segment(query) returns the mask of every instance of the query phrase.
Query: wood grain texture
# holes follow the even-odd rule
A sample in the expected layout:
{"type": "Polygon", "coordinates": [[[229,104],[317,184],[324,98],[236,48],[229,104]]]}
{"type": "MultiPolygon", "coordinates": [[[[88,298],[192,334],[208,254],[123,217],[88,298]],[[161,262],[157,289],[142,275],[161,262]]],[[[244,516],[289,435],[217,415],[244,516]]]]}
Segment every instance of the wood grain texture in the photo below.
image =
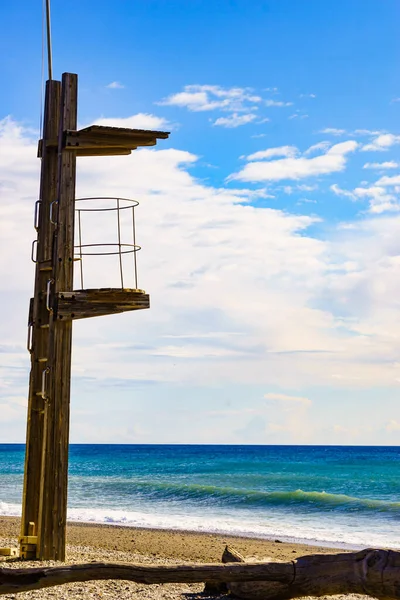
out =
{"type": "MultiPolygon", "coordinates": [[[[44,432],[44,400],[39,393],[42,387],[42,374],[47,364],[40,359],[48,357],[49,337],[49,329],[42,326],[49,323],[49,314],[46,308],[46,289],[48,279],[52,277],[51,271],[43,271],[43,265],[50,264],[52,250],[53,226],[50,222],[49,215],[50,204],[56,198],[57,186],[58,153],[56,148],[46,148],[42,158],[38,212],[37,257],[34,291],[34,297],[31,301],[28,321],[32,327],[32,337],[31,368],[29,382],[25,467],[22,508],[21,537],[29,535],[29,522],[38,523],[40,499],[40,484],[42,472],[42,452],[44,432]]],[[[46,86],[44,120],[44,140],[57,136],[59,126],[61,83],[57,81],[47,81],[46,86]]]]}
{"type": "Polygon", "coordinates": [[[40,568],[18,569],[12,569],[0,568],[0,594],[14,593],[59,585],[66,583],[98,580],[119,579],[147,584],[172,583],[176,582],[193,583],[202,582],[206,580],[221,581],[258,580],[270,577],[286,581],[290,580],[293,576],[293,566],[289,564],[278,564],[270,568],[268,574],[265,573],[265,564],[233,564],[229,565],[213,564],[195,564],[176,566],[129,564],[88,563],[89,564],[40,568]]]}
{"type": "MultiPolygon", "coordinates": [[[[291,581],[283,582],[277,579],[273,581],[269,580],[254,582],[247,581],[239,582],[231,580],[228,584],[228,589],[234,596],[246,600],[287,600],[304,596],[318,596],[355,593],[367,595],[384,600],[395,600],[400,598],[400,552],[378,549],[367,549],[354,553],[344,553],[329,555],[314,555],[304,556],[293,561],[294,574],[291,581]]],[[[245,565],[244,558],[233,551],[226,549],[222,558],[226,560],[226,553],[229,552],[229,560],[245,565]]],[[[264,563],[266,571],[274,563],[264,563]]]]}
{"type": "Polygon", "coordinates": [[[118,289],[103,289],[81,290],[68,293],[60,292],[57,295],[56,318],[63,320],[68,319],[73,320],[120,313],[127,311],[146,309],[150,308],[150,302],[149,295],[144,293],[143,290],[130,290],[118,289]]]}
{"type": "MultiPolygon", "coordinates": [[[[54,319],[54,311],[50,320],[49,341],[49,352],[48,399],[45,404],[45,440],[42,457],[42,472],[37,557],[43,560],[65,560],[68,469],[68,464],[72,335],[72,321],[62,321],[54,319]]],[[[57,194],[58,204],[57,225],[54,231],[52,262],[54,283],[52,287],[51,304],[54,305],[54,298],[59,290],[71,291],[73,287],[74,241],[75,188],[76,176],[76,153],[63,151],[64,132],[68,129],[75,129],[77,124],[77,76],[66,72],[62,77],[59,132],[57,194]]]]}

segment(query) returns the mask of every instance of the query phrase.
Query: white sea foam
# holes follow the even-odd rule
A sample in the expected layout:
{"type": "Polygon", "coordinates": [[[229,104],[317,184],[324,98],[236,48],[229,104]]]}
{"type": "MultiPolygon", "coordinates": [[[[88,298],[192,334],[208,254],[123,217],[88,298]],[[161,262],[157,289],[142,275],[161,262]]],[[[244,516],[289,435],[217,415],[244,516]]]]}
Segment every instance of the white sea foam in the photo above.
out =
{"type": "MultiPolygon", "coordinates": [[[[68,508],[68,521],[127,526],[143,528],[174,530],[211,533],[270,539],[278,538],[284,541],[309,543],[336,547],[359,548],[374,546],[378,547],[382,546],[396,548],[400,548],[398,527],[383,531],[378,525],[374,528],[374,522],[369,520],[369,528],[360,526],[355,519],[351,529],[336,522],[334,527],[329,528],[324,524],[309,520],[298,521],[288,518],[284,524],[279,520],[271,518],[266,521],[248,517],[244,518],[234,515],[192,513],[192,514],[176,513],[172,514],[162,511],[147,512],[100,508],[80,508],[68,508]]],[[[0,501],[0,516],[21,516],[21,506],[0,501]]]]}
{"type": "Polygon", "coordinates": [[[4,502],[0,500],[0,516],[21,516],[22,511],[21,506],[22,505],[4,502]]]}
{"type": "Polygon", "coordinates": [[[153,528],[205,532],[272,539],[279,538],[286,541],[313,543],[343,547],[361,548],[368,546],[386,546],[400,548],[398,532],[383,531],[377,527],[375,531],[361,529],[355,526],[351,532],[342,527],[328,528],[324,525],[309,521],[297,522],[288,519],[285,525],[274,519],[262,522],[254,519],[208,514],[167,514],[163,512],[153,513],[119,510],[71,508],[68,513],[69,520],[87,522],[112,524],[146,528],[153,528]]]}

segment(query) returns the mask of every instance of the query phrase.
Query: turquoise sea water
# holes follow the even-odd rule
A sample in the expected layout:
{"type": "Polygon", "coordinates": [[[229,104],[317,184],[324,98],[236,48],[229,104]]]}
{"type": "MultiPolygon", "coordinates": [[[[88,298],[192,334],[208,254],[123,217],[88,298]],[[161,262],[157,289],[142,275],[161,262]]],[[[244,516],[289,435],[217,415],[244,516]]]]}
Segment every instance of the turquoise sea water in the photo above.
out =
{"type": "MultiPolygon", "coordinates": [[[[400,548],[400,447],[267,446],[141,445],[72,445],[70,449],[69,482],[69,520],[226,533],[358,547],[381,546],[400,548]]],[[[24,445],[0,445],[0,515],[20,515],[24,456],[24,445]]]]}

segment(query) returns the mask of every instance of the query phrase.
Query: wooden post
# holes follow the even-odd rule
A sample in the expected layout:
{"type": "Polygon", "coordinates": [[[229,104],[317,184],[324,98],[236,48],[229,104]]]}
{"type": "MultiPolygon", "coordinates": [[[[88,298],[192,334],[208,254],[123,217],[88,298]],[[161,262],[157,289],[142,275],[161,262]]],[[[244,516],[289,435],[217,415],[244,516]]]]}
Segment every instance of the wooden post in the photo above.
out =
{"type": "Polygon", "coordinates": [[[60,81],[47,81],[46,86],[44,116],[43,145],[41,169],[40,196],[35,209],[36,222],[34,226],[38,229],[34,294],[32,299],[29,319],[31,358],[31,368],[29,384],[28,410],[25,467],[21,528],[21,555],[29,559],[36,551],[30,551],[30,557],[24,550],[32,539],[36,532],[38,522],[41,470],[44,415],[44,399],[41,394],[43,373],[47,366],[49,330],[49,314],[46,308],[46,294],[47,282],[51,274],[51,268],[53,228],[49,218],[51,202],[56,199],[57,187],[58,153],[56,148],[46,147],[45,141],[53,139],[58,136],[61,86],[60,81]]]}
{"type": "Polygon", "coordinates": [[[128,155],[139,146],[154,146],[158,139],[168,139],[168,132],[94,126],[77,131],[77,75],[65,73],[61,81],[47,81],[43,138],[39,143],[38,155],[42,158],[40,201],[36,205],[35,224],[38,230],[35,288],[29,311],[31,366],[28,408],[27,438],[20,547],[21,557],[45,560],[65,560],[71,364],[72,336],[72,321],[76,318],[86,318],[149,307],[149,296],[138,289],[77,290],[73,293],[75,191],[76,177],[76,156],[128,155]]]}
{"type": "MultiPolygon", "coordinates": [[[[45,438],[43,448],[38,537],[37,557],[41,559],[65,560],[68,465],[70,395],[72,336],[72,320],[61,320],[51,311],[50,320],[49,353],[45,416],[45,438]]],[[[76,151],[65,151],[63,147],[64,133],[68,129],[75,130],[77,126],[77,75],[66,73],[62,78],[59,131],[58,136],[58,184],[56,220],[53,243],[53,272],[50,288],[50,307],[52,311],[57,293],[73,291],[74,236],[74,219],[76,168],[76,151]]]]}

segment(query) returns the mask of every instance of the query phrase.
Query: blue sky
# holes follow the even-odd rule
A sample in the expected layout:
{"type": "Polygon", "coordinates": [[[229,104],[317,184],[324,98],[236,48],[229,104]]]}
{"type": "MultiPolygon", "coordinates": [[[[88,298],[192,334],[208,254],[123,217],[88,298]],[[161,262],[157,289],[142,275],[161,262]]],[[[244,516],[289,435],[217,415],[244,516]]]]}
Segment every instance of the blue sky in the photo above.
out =
{"type": "MultiPolygon", "coordinates": [[[[287,443],[400,444],[400,358],[399,343],[400,243],[399,230],[400,156],[399,3],[394,0],[319,1],[163,0],[61,2],[52,0],[52,17],[55,78],[65,71],[79,73],[79,125],[98,123],[172,131],[170,139],[126,157],[79,159],[77,195],[119,195],[138,199],[139,285],[151,294],[151,310],[74,323],[74,347],[71,440],[76,442],[287,443]]],[[[36,150],[41,108],[42,3],[4,0],[0,8],[0,85],[0,273],[2,281],[0,335],[0,438],[5,441],[24,441],[29,357],[25,349],[27,307],[34,283],[29,247],[33,238],[32,215],[39,184],[36,150]]],[[[107,287],[115,282],[115,264],[92,264],[92,287],[107,287]]],[[[91,226],[90,235],[104,239],[110,234],[105,223],[91,226]]]]}

